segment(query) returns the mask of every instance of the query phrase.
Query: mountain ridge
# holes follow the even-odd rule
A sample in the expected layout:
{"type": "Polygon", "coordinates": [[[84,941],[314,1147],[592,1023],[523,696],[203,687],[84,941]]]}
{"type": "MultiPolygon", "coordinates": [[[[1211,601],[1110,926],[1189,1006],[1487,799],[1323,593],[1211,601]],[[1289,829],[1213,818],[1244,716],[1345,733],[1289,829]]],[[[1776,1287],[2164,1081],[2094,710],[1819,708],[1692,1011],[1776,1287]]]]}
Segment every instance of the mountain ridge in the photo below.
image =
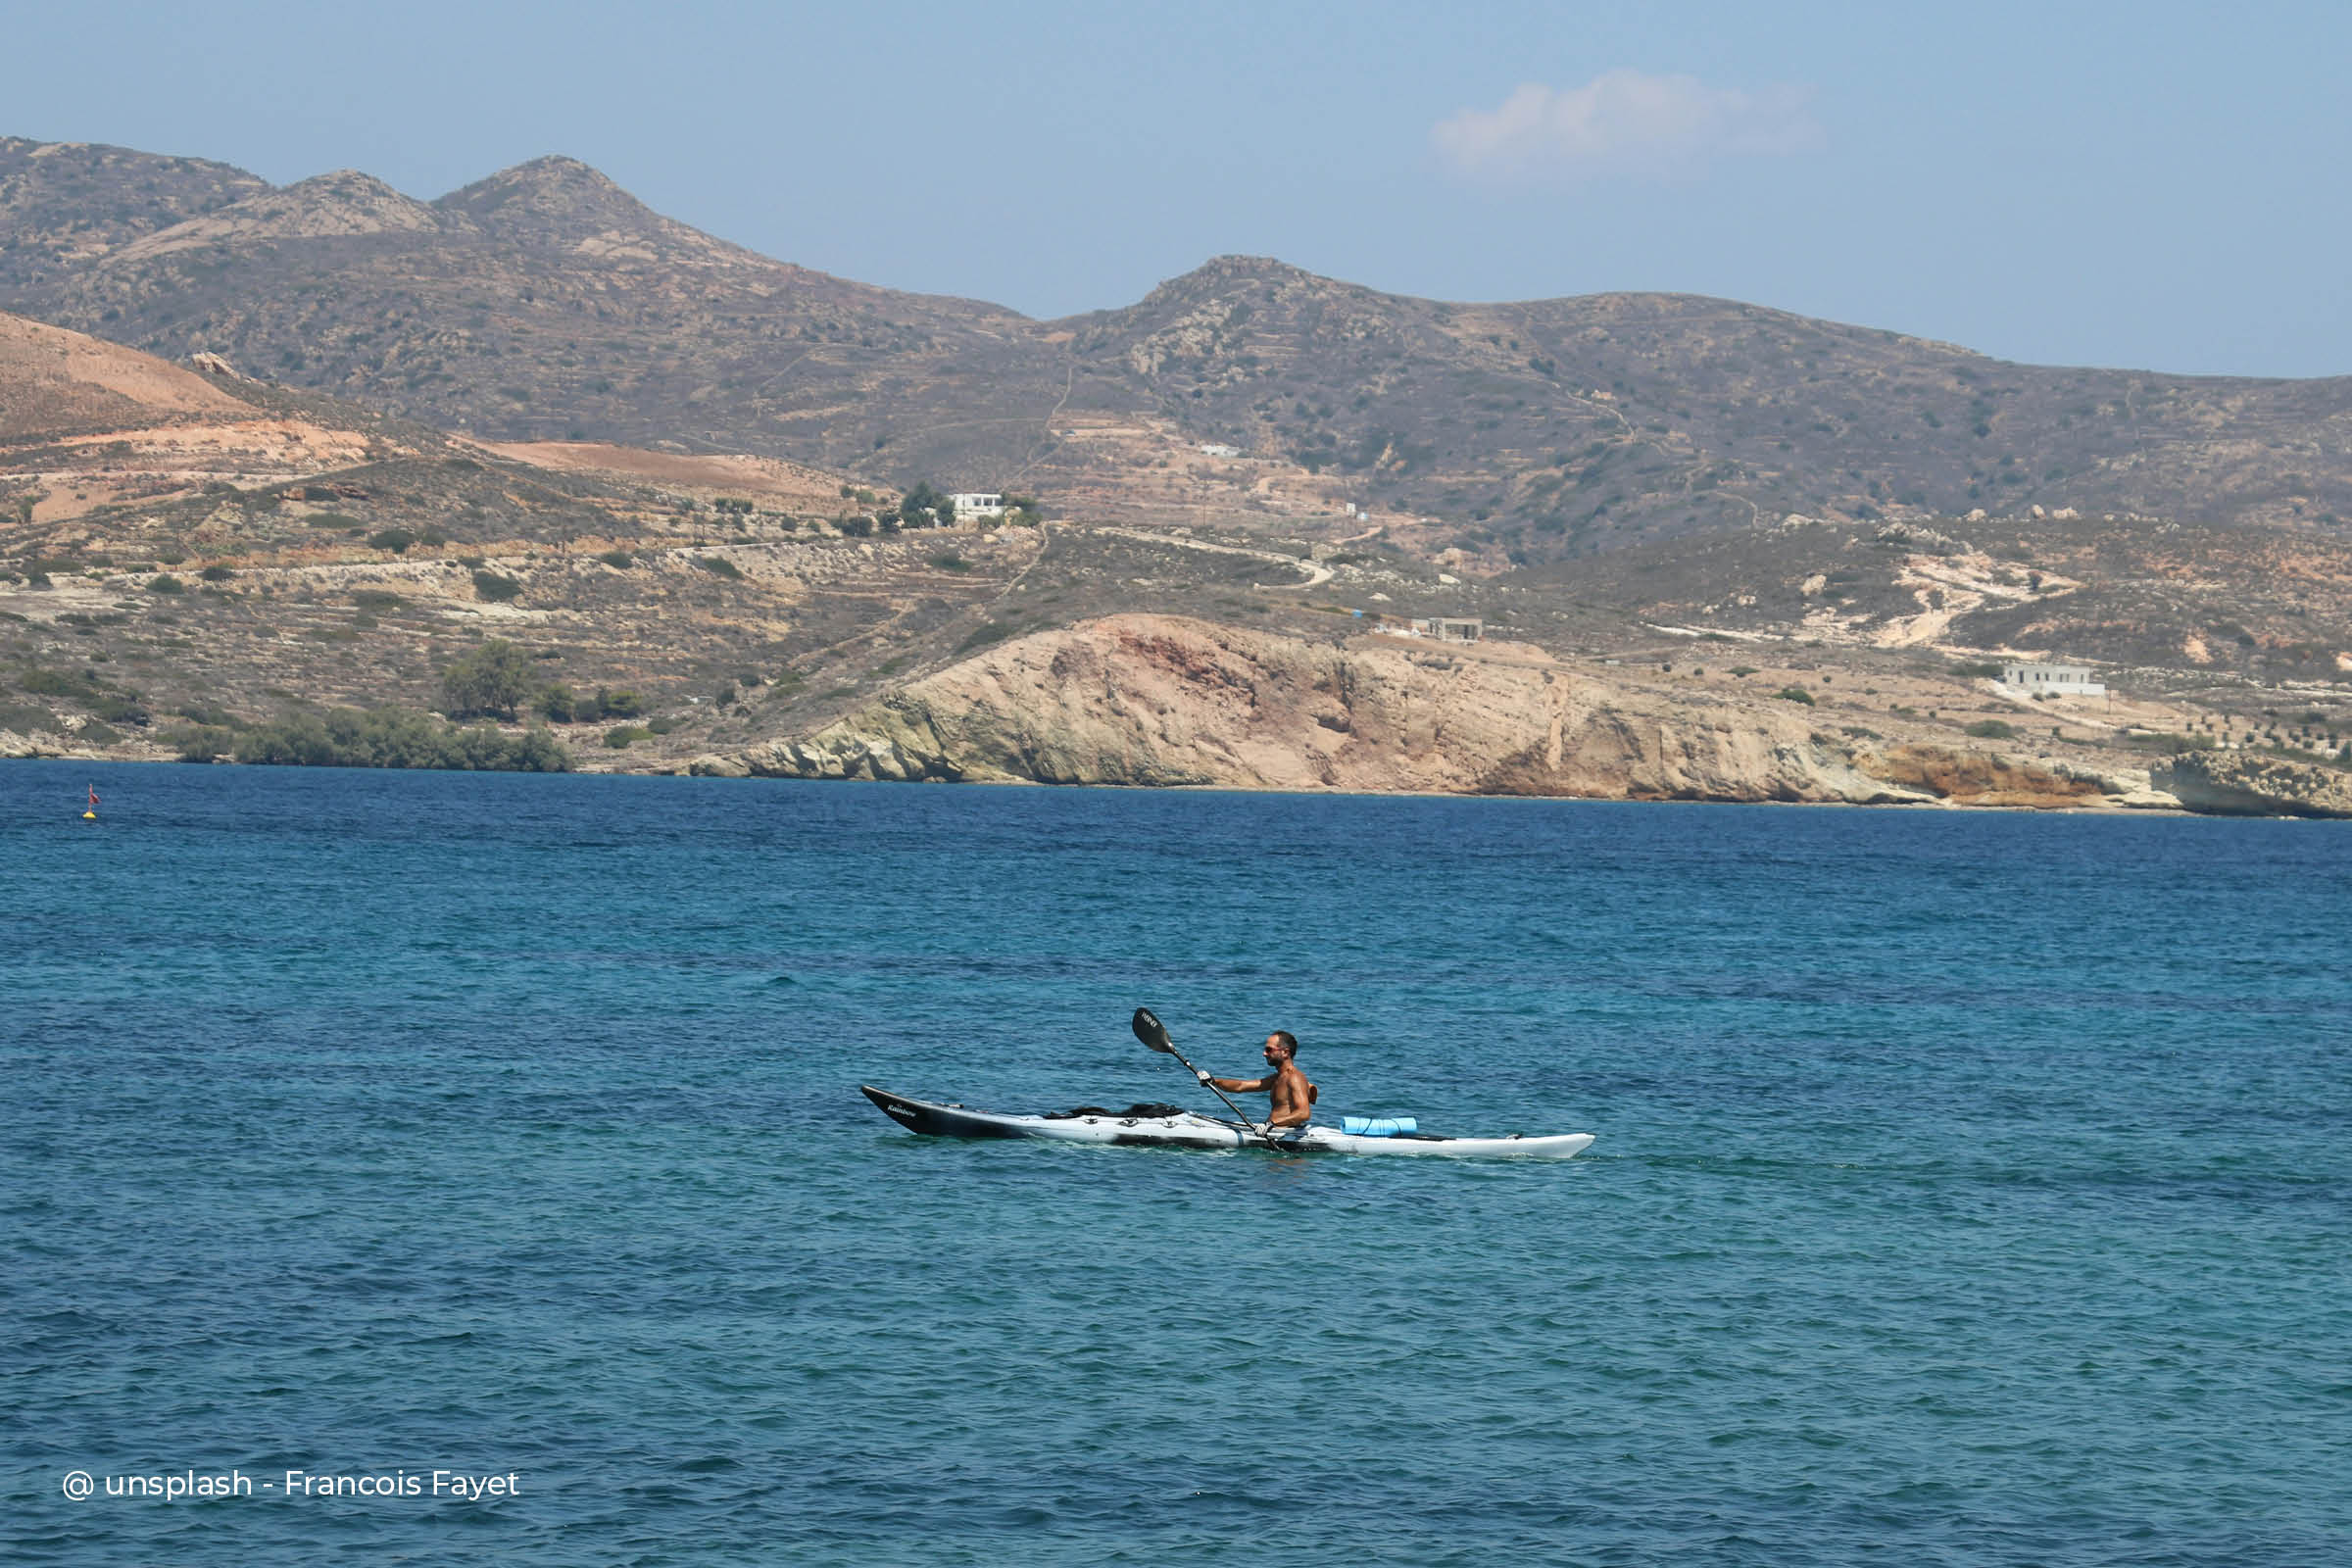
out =
{"type": "Polygon", "coordinates": [[[1192,508],[1238,523],[1337,537],[1372,513],[1422,548],[1494,571],[1803,514],[1852,518],[2058,513],[2352,529],[2352,376],[2294,381],[2020,365],[1935,340],[1703,296],[1630,292],[1495,303],[1430,301],[1323,277],[1269,257],[1216,256],[1124,307],[1042,321],[986,302],[897,292],[764,257],[662,216],[579,160],[548,154],[420,204],[356,172],[270,188],[223,164],[0,141],[0,307],[174,358],[209,349],[280,379],[499,441],[592,439],[751,453],[849,471],[879,483],[1031,489],[1055,503],[1139,515],[1192,508]],[[1201,466],[1199,450],[1229,448],[1225,468],[1201,466]]]}

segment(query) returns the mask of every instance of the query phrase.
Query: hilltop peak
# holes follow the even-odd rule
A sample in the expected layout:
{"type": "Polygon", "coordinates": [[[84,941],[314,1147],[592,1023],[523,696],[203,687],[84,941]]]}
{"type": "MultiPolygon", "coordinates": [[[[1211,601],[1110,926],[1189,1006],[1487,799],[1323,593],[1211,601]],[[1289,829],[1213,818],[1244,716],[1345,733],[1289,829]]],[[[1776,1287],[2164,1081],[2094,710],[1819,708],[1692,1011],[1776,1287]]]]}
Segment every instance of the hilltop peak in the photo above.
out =
{"type": "Polygon", "coordinates": [[[441,198],[433,205],[441,211],[459,214],[488,229],[513,236],[574,241],[591,234],[615,230],[649,233],[659,230],[664,221],[601,172],[576,159],[550,154],[499,172],[441,198]]]}
{"type": "Polygon", "coordinates": [[[1377,291],[1336,280],[1271,257],[1244,255],[1222,255],[1209,259],[1188,272],[1162,282],[1133,308],[1148,315],[1172,309],[1187,311],[1223,302],[1230,305],[1252,301],[1253,307],[1284,304],[1300,305],[1311,300],[1350,297],[1369,301],[1384,298],[1377,291]]]}
{"type": "Polygon", "coordinates": [[[1272,257],[1233,254],[1212,257],[1188,272],[1162,283],[1161,290],[1202,286],[1230,286],[1236,284],[1331,284],[1332,280],[1272,257]]]}
{"type": "Polygon", "coordinates": [[[441,226],[433,211],[373,176],[356,171],[344,170],[314,176],[281,188],[270,189],[144,237],[118,253],[119,260],[131,261],[210,244],[361,235],[399,231],[427,231],[441,226]]]}
{"type": "Polygon", "coordinates": [[[568,189],[626,195],[618,184],[589,164],[563,154],[550,154],[530,159],[497,172],[465,188],[473,192],[493,188],[512,190],[554,190],[568,189]]]}

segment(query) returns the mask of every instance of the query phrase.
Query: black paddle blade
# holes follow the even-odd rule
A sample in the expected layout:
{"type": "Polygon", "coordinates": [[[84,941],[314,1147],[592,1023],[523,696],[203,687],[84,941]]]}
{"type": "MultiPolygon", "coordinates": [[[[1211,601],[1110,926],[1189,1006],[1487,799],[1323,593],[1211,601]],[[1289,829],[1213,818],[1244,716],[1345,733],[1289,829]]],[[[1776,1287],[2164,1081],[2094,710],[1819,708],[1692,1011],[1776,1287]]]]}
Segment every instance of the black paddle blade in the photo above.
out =
{"type": "Polygon", "coordinates": [[[1137,1038],[1151,1050],[1164,1054],[1174,1054],[1166,1029],[1157,1017],[1147,1008],[1140,1007],[1135,1011],[1132,1021],[1132,1028],[1137,1038]]]}

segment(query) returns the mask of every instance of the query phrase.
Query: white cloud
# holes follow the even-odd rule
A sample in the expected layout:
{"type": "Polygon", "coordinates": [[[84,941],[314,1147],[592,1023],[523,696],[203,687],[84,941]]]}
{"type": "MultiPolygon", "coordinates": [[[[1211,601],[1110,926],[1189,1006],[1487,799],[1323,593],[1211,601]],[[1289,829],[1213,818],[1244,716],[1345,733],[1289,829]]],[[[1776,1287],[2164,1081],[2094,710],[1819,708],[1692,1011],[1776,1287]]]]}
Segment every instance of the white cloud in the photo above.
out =
{"type": "Polygon", "coordinates": [[[1666,176],[1690,173],[1715,157],[1742,155],[1783,155],[1818,148],[1825,137],[1808,111],[1811,88],[1782,84],[1751,90],[1710,87],[1688,74],[1650,74],[1623,68],[1605,73],[1581,87],[1559,90],[1534,83],[1522,85],[1494,110],[1466,109],[1434,126],[1432,137],[1444,161],[1464,176],[1501,182],[1548,181],[1613,174],[1666,176]]]}

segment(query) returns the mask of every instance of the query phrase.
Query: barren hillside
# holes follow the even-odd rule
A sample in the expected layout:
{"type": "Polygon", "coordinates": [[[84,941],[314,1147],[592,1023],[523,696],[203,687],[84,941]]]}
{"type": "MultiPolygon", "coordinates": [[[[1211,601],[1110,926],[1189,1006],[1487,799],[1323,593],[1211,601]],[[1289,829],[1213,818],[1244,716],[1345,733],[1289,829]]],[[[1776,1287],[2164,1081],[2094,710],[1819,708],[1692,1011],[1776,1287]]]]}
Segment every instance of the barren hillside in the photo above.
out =
{"type": "Polygon", "coordinates": [[[2285,382],[2007,365],[1951,346],[1725,301],[1649,293],[1471,306],[1388,295],[1252,257],[1216,259],[1126,309],[1046,323],[989,305],[876,289],[753,255],[653,213],[585,165],[543,158],[426,203],[346,171],[276,189],[216,164],[17,142],[0,149],[1,305],[174,357],[215,350],[249,371],[503,442],[592,440],[779,458],[899,485],[1032,489],[1066,509],[1171,521],[1184,509],[1236,525],[1346,535],[1351,503],[1394,524],[1408,545],[1495,570],[1804,514],[1862,519],[2073,510],[2086,516],[2344,531],[2352,514],[2352,379],[2285,382]]]}

